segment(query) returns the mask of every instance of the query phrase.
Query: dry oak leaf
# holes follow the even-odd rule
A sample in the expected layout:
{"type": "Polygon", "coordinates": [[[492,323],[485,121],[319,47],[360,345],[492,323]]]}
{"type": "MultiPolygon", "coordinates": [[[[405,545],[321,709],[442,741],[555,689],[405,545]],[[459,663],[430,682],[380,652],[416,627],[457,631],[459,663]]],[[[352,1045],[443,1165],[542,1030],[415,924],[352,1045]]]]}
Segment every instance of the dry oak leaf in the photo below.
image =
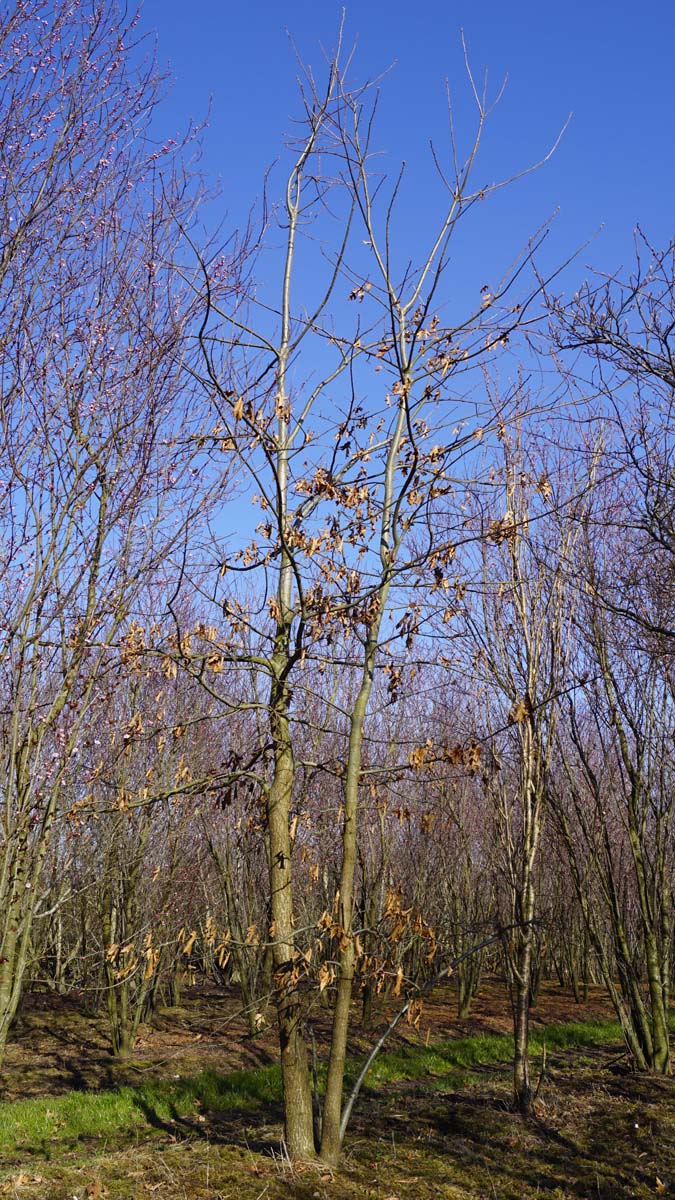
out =
{"type": "Polygon", "coordinates": [[[189,956],[191,952],[197,937],[197,933],[194,929],[190,935],[182,950],[182,954],[185,956],[189,956]]]}
{"type": "Polygon", "coordinates": [[[528,697],[524,697],[517,700],[510,711],[509,718],[510,723],[519,723],[524,720],[526,716],[530,715],[532,711],[532,706],[528,697]]]}

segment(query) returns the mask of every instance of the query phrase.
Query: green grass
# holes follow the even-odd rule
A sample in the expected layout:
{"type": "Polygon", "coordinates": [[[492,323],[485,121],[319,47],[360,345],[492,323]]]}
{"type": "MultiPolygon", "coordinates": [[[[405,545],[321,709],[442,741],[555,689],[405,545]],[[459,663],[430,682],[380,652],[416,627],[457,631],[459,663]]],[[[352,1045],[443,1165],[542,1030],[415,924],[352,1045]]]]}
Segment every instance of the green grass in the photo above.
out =
{"type": "MultiPolygon", "coordinates": [[[[375,1061],[368,1075],[368,1085],[372,1087],[380,1083],[431,1077],[463,1076],[473,1067],[509,1062],[513,1054],[513,1037],[505,1034],[480,1034],[433,1044],[428,1047],[405,1047],[383,1054],[375,1061]]],[[[600,1020],[546,1026],[545,1030],[533,1029],[530,1040],[530,1052],[534,1055],[540,1054],[545,1043],[547,1052],[573,1047],[577,1048],[622,1040],[618,1021],[600,1020]]],[[[357,1068],[350,1064],[349,1077],[356,1078],[357,1068]]]]}
{"type": "Polygon", "coordinates": [[[108,1091],[75,1091],[63,1096],[0,1104],[0,1153],[23,1151],[44,1152],[48,1157],[57,1144],[69,1145],[87,1139],[109,1139],[140,1130],[146,1132],[157,1126],[170,1130],[172,1125],[190,1118],[194,1120],[202,1109],[215,1113],[233,1111],[255,1111],[281,1098],[280,1069],[276,1065],[249,1071],[240,1071],[224,1076],[208,1070],[194,1076],[108,1091]]]}
{"type": "MultiPolygon", "coordinates": [[[[73,1092],[66,1095],[0,1104],[0,1154],[41,1153],[48,1157],[60,1147],[66,1148],[91,1139],[111,1141],[160,1128],[167,1132],[184,1121],[197,1122],[201,1113],[260,1112],[281,1099],[280,1071],[277,1065],[223,1075],[208,1070],[197,1075],[111,1091],[73,1092]]],[[[423,1047],[405,1047],[380,1055],[367,1077],[370,1089],[387,1082],[462,1075],[473,1067],[509,1062],[514,1042],[509,1036],[480,1034],[423,1047]]],[[[608,1020],[548,1026],[544,1032],[534,1030],[530,1044],[533,1054],[540,1053],[545,1039],[547,1051],[620,1041],[619,1024],[608,1020]]],[[[348,1081],[356,1077],[358,1063],[349,1064],[348,1081]]]]}

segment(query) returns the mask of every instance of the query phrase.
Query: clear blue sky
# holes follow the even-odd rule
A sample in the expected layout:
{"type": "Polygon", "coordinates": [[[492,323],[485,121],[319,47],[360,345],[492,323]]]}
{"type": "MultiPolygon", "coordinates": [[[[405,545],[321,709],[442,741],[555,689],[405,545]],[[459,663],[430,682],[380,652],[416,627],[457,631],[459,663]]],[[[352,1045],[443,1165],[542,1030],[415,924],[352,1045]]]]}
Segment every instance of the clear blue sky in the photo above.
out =
{"type": "MultiPolygon", "coordinates": [[[[494,202],[466,250],[480,275],[493,278],[496,257],[503,266],[554,208],[560,209],[550,244],[550,262],[557,261],[604,224],[604,230],[582,255],[574,274],[579,278],[587,262],[609,271],[631,260],[632,231],[637,222],[658,245],[675,235],[675,6],[662,0],[644,4],[569,0],[562,4],[469,2],[357,0],[347,7],[347,39],[359,38],[354,73],[360,80],[395,64],[383,82],[377,141],[393,173],[404,156],[411,165],[402,218],[413,239],[435,211],[437,196],[424,158],[429,137],[443,150],[446,146],[444,79],[450,79],[460,123],[470,118],[470,101],[462,65],[460,31],[463,27],[476,76],[487,66],[493,90],[508,73],[506,93],[489,126],[477,179],[482,183],[519,169],[545,154],[570,111],[572,122],[552,162],[494,202]]],[[[332,47],[342,7],[337,1],[274,0],[145,0],[142,25],[157,32],[160,62],[168,62],[175,82],[159,122],[162,132],[172,132],[211,109],[203,166],[208,176],[219,179],[223,188],[222,209],[235,224],[259,194],[264,169],[280,154],[290,117],[298,111],[295,87],[296,65],[286,31],[290,32],[304,60],[320,68],[320,43],[332,47]]],[[[272,177],[272,192],[282,182],[280,173],[272,177]]]]}

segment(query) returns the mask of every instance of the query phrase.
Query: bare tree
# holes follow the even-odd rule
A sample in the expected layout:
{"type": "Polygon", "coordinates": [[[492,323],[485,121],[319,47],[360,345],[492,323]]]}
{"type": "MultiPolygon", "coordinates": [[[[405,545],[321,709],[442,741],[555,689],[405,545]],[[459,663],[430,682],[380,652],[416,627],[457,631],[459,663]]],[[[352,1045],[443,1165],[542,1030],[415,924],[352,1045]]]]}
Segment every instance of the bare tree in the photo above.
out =
{"type": "Polygon", "coordinates": [[[506,964],[512,987],[515,1049],[514,1066],[514,1099],[521,1111],[528,1113],[532,1097],[528,1051],[529,1021],[537,930],[542,917],[537,898],[538,859],[546,813],[548,780],[554,754],[561,699],[568,684],[567,671],[571,650],[570,630],[576,595],[571,583],[572,553],[581,530],[587,489],[568,475],[569,464],[543,452],[521,421],[500,430],[502,459],[487,490],[480,517],[483,538],[482,567],[475,603],[467,606],[468,628],[475,650],[474,669],[483,699],[482,741],[487,739],[483,772],[486,791],[493,803],[498,864],[506,910],[502,915],[506,964]]]}
{"type": "Polygon", "coordinates": [[[675,296],[675,243],[656,249],[638,228],[633,271],[590,278],[569,304],[549,297],[552,335],[562,369],[574,393],[601,397],[605,412],[604,484],[590,517],[578,570],[586,582],[580,643],[586,663],[586,681],[577,705],[570,707],[567,737],[560,749],[568,780],[557,798],[557,813],[568,847],[575,881],[590,938],[636,1065],[659,1071],[670,1071],[667,1019],[669,998],[671,929],[670,870],[672,813],[667,746],[672,722],[672,641],[675,615],[672,570],[675,547],[673,495],[674,442],[673,431],[675,296]],[[599,904],[590,906],[585,881],[589,870],[594,875],[599,904]]]}
{"type": "MultiPolygon", "coordinates": [[[[368,88],[350,87],[341,48],[328,63],[323,90],[309,72],[302,83],[303,119],[289,146],[293,157],[277,219],[283,242],[277,297],[253,287],[222,296],[219,268],[203,259],[206,309],[201,337],[207,380],[218,416],[213,441],[232,450],[249,476],[251,498],[261,516],[246,548],[217,550],[221,573],[211,595],[227,617],[209,652],[183,652],[183,661],[227,708],[237,708],[207,665],[219,653],[237,669],[256,672],[262,753],[245,773],[259,785],[266,811],[270,915],[284,1098],[286,1144],[291,1155],[337,1161],[348,1115],[342,1100],[349,1013],[359,949],[354,923],[366,729],[376,673],[387,671],[391,696],[401,689],[402,675],[392,648],[414,642],[417,626],[415,603],[390,627],[390,614],[431,554],[439,587],[455,554],[454,543],[434,544],[431,515],[487,429],[475,395],[468,409],[455,399],[459,386],[468,393],[472,366],[507,342],[538,286],[517,305],[505,299],[531,249],[510,272],[467,303],[464,316],[450,325],[443,318],[444,282],[451,249],[466,214],[503,183],[477,187],[471,180],[489,107],[469,71],[469,92],[475,104],[475,134],[465,158],[452,143],[449,174],[436,158],[442,215],[417,266],[395,237],[395,215],[404,172],[385,195],[385,182],[376,172],[373,143],[374,111],[368,88]],[[338,962],[323,1122],[314,1120],[303,1019],[304,982],[314,930],[299,930],[294,880],[294,811],[299,781],[298,730],[310,723],[318,703],[313,663],[321,672],[337,665],[346,680],[329,723],[341,740],[340,761],[326,766],[342,784],[338,813],[339,869],[329,921],[338,962]],[[259,581],[239,592],[236,576],[259,581]],[[298,303],[294,294],[301,278],[306,292],[298,303]]],[[[256,249],[267,265],[266,229],[262,229],[256,249]]],[[[179,652],[189,630],[177,630],[179,652]]]]}
{"type": "Polygon", "coordinates": [[[52,904],[40,883],[48,843],[66,797],[79,804],[90,782],[79,766],[82,735],[98,681],[135,637],[134,600],[155,574],[158,600],[169,555],[207,497],[195,497],[192,472],[203,418],[202,401],[184,372],[194,299],[171,269],[178,239],[176,216],[189,225],[196,193],[183,171],[181,147],[156,148],[147,135],[160,87],[154,65],[135,42],[135,21],[126,19],[112,0],[91,4],[22,0],[0,17],[0,73],[2,96],[0,311],[1,462],[0,779],[3,836],[0,851],[0,1050],[3,1046],[20,997],[34,919],[52,904]]]}
{"type": "MultiPolygon", "coordinates": [[[[608,611],[603,598],[615,594],[612,578],[622,563],[622,552],[615,547],[615,531],[598,526],[592,538],[587,534],[579,567],[586,578],[586,590],[579,608],[578,656],[584,682],[568,709],[568,720],[560,732],[559,759],[562,767],[550,796],[567,849],[579,902],[602,975],[617,1012],[626,1041],[638,1069],[669,1073],[671,1067],[668,1024],[672,949],[672,874],[675,851],[671,748],[674,724],[672,670],[669,656],[663,656],[653,638],[635,640],[635,624],[608,611]]],[[[645,595],[639,609],[646,622],[652,623],[653,611],[645,595]]]]}
{"type": "Polygon", "coordinates": [[[605,468],[622,482],[614,497],[607,496],[608,506],[604,519],[636,533],[628,540],[635,553],[624,574],[611,577],[612,591],[603,599],[610,610],[628,616],[653,633],[672,637],[674,614],[670,575],[675,544],[675,513],[672,484],[675,461],[673,391],[675,384],[675,242],[662,250],[653,247],[638,228],[635,238],[635,266],[631,273],[591,277],[568,304],[549,296],[552,341],[559,354],[559,365],[575,397],[593,395],[603,403],[606,433],[605,468]],[[650,621],[631,601],[635,587],[651,586],[650,621]]]}

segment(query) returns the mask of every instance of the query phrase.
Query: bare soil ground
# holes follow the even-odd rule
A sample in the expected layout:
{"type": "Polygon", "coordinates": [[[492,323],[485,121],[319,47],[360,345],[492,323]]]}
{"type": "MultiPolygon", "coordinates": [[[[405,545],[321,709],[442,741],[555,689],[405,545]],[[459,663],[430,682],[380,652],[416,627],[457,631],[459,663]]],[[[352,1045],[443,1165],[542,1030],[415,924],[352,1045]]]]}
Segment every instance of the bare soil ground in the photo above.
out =
{"type": "MultiPolygon", "coordinates": [[[[187,1075],[209,1068],[223,1073],[275,1063],[277,1056],[272,1010],[260,1034],[249,1036],[236,989],[197,987],[188,990],[180,1008],[158,1008],[151,1023],[142,1027],[130,1060],[116,1063],[111,1057],[105,1017],[89,1012],[84,995],[61,996],[43,991],[26,995],[0,1075],[0,1099],[11,1100],[43,1095],[58,1095],[73,1089],[98,1089],[176,1074],[187,1075]]],[[[387,1049],[406,1043],[416,1045],[480,1032],[507,1033],[512,1029],[508,1001],[503,985],[497,980],[486,982],[467,1020],[456,1019],[456,1000],[450,986],[426,998],[419,1030],[400,1024],[387,1049]]],[[[569,991],[544,983],[532,1013],[532,1026],[613,1015],[603,988],[590,988],[587,1003],[576,1005],[569,991]]],[[[356,1011],[348,1053],[355,1058],[368,1052],[383,1025],[396,1009],[381,1011],[371,1030],[361,1028],[356,1011]]],[[[317,1003],[309,1015],[319,1045],[326,1043],[330,1024],[328,1010],[317,1003]]]]}

